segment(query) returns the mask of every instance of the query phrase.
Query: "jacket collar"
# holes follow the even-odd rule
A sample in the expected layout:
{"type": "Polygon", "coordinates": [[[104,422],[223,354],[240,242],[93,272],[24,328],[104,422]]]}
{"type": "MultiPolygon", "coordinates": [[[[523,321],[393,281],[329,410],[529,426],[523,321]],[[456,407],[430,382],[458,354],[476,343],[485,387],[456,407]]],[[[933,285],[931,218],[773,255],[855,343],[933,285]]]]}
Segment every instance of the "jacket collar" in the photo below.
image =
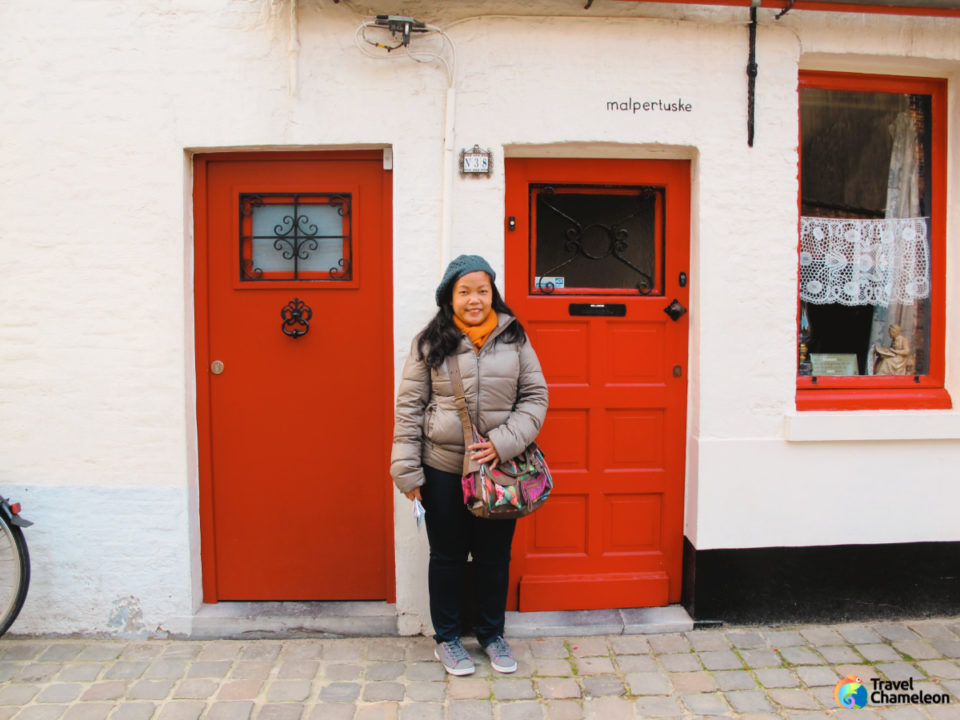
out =
{"type": "MultiPolygon", "coordinates": [[[[480,351],[481,353],[487,347],[493,344],[493,342],[510,324],[517,319],[513,316],[504,312],[497,312],[498,324],[484,343],[480,351]]],[[[476,352],[474,346],[466,335],[462,333],[461,346],[468,345],[470,350],[476,352]]]]}

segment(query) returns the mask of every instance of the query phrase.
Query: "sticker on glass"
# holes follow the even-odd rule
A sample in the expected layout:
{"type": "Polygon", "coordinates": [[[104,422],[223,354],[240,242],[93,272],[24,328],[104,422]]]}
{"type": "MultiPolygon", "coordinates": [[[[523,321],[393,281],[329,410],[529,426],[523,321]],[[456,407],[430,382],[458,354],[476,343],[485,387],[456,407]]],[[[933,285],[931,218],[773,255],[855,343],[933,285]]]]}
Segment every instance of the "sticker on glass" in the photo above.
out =
{"type": "Polygon", "coordinates": [[[565,276],[536,276],[534,285],[536,289],[542,292],[551,292],[557,289],[563,289],[565,286],[565,276]]]}

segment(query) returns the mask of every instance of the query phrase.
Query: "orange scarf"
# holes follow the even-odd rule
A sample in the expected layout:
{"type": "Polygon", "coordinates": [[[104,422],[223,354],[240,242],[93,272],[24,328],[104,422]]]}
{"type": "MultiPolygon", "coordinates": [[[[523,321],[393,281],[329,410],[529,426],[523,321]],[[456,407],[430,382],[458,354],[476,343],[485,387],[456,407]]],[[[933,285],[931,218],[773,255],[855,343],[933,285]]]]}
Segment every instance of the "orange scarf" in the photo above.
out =
{"type": "Polygon", "coordinates": [[[498,320],[496,312],[491,310],[486,318],[481,324],[473,326],[468,325],[462,321],[459,317],[454,316],[454,321],[458,328],[468,337],[475,347],[477,353],[479,352],[485,342],[493,331],[497,328],[498,320]]]}

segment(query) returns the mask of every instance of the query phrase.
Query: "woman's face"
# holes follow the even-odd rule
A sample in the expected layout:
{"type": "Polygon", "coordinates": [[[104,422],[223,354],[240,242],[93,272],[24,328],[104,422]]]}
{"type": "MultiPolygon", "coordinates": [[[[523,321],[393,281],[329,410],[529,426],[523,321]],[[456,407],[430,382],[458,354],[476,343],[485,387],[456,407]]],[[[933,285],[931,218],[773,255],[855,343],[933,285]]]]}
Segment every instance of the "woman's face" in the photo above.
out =
{"type": "Polygon", "coordinates": [[[455,316],[467,325],[472,326],[478,325],[484,322],[491,311],[492,303],[492,284],[487,273],[483,271],[477,271],[467,274],[458,279],[453,287],[452,306],[455,316]]]}

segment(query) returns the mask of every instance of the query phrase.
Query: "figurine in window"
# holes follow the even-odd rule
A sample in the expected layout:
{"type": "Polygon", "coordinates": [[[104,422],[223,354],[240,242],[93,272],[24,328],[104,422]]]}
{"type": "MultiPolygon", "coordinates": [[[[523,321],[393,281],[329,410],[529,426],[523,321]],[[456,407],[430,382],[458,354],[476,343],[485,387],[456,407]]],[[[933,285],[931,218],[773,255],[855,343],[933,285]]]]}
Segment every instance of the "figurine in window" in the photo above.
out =
{"type": "Polygon", "coordinates": [[[874,373],[876,375],[904,375],[912,373],[908,366],[912,364],[913,358],[909,343],[902,333],[901,326],[892,323],[888,330],[891,340],[891,346],[874,345],[874,350],[878,358],[874,373]]]}

